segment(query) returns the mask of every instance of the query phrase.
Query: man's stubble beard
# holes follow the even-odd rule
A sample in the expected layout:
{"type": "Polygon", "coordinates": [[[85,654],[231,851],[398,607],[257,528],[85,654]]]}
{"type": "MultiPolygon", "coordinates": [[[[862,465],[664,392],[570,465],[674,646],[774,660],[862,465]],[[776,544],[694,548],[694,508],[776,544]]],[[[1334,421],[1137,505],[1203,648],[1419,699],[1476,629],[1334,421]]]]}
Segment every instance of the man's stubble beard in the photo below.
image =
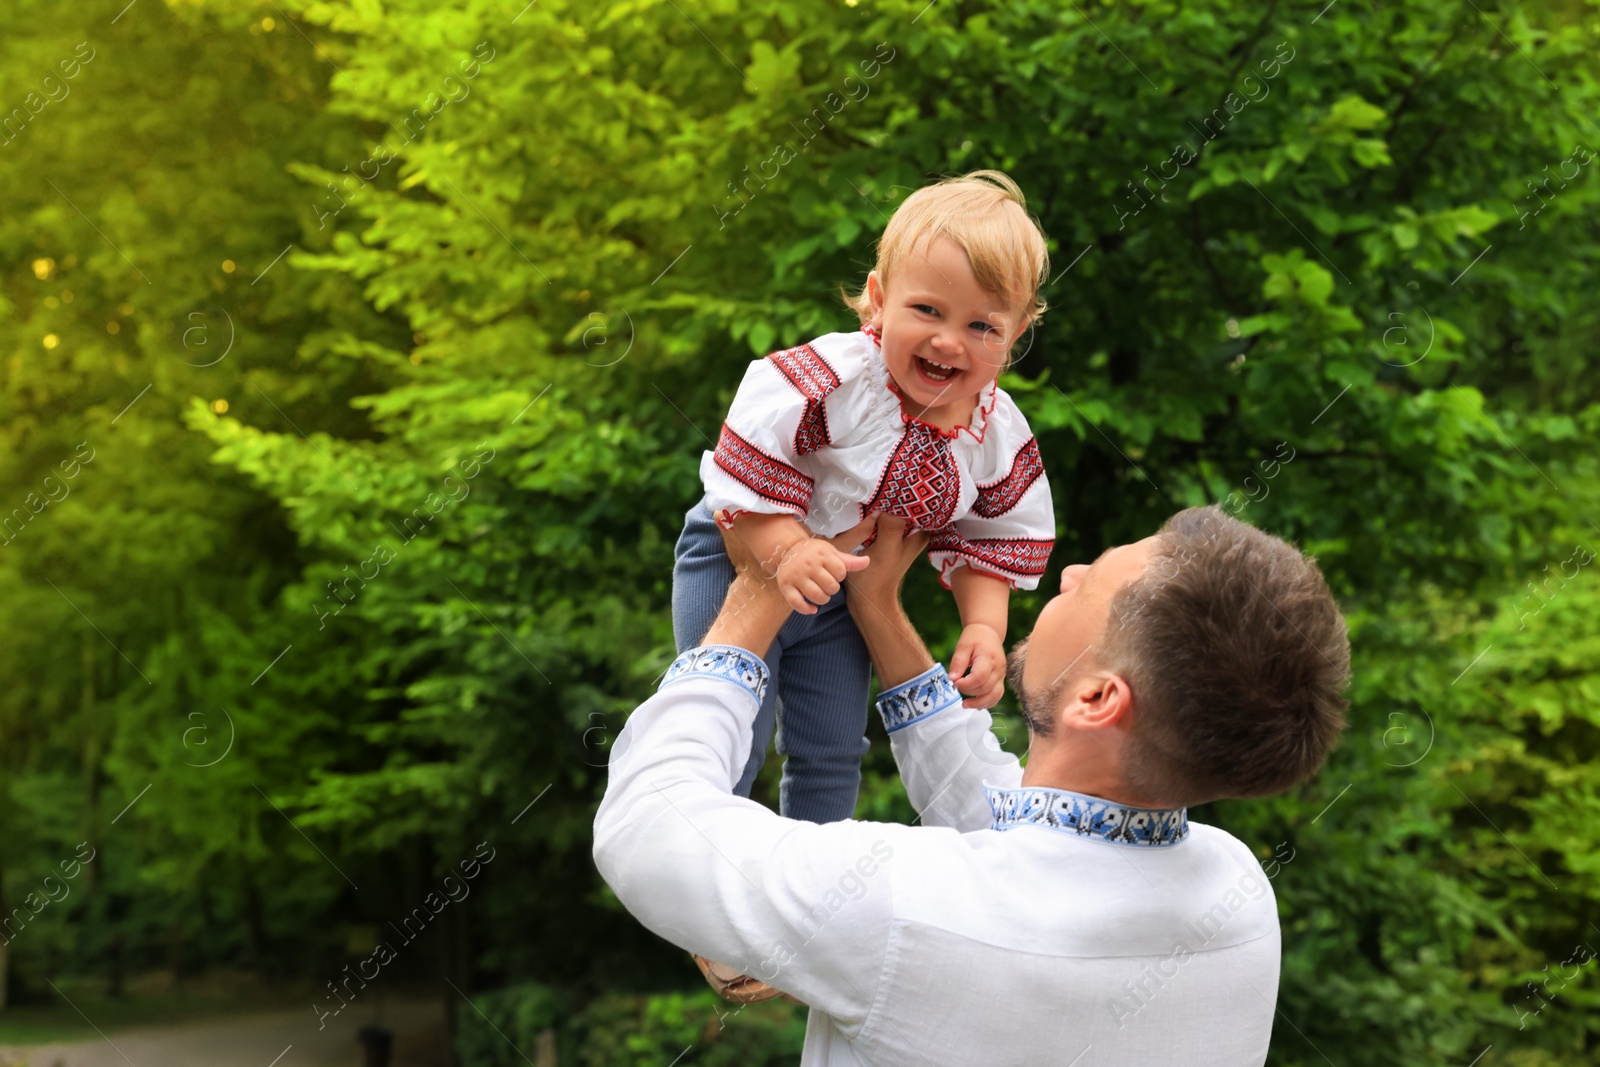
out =
{"type": "Polygon", "coordinates": [[[1013,648],[1007,659],[1007,679],[1016,696],[1023,717],[1031,735],[1049,738],[1054,732],[1054,713],[1062,688],[1063,679],[1058,679],[1045,694],[1035,693],[1024,686],[1022,680],[1029,638],[1025,638],[1013,648]]]}

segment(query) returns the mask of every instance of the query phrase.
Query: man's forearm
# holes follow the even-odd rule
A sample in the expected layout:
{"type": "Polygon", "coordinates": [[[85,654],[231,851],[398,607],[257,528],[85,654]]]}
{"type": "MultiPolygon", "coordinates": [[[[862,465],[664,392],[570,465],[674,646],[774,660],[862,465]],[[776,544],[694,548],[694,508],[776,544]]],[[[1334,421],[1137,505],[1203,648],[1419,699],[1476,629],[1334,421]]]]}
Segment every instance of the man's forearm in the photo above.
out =
{"type": "Polygon", "coordinates": [[[907,794],[925,826],[949,826],[965,833],[991,826],[992,815],[983,788],[987,782],[1009,788],[1020,784],[1021,771],[1017,757],[1004,751],[990,733],[992,721],[987,711],[961,707],[961,697],[941,667],[937,668],[896,598],[885,603],[882,598],[851,601],[852,614],[869,650],[883,693],[926,675],[925,679],[878,703],[907,794]]]}
{"type": "Polygon", "coordinates": [[[764,659],[779,630],[793,611],[777,591],[774,582],[761,580],[746,571],[740,571],[736,575],[718,615],[702,640],[701,645],[729,645],[745,649],[764,659]]]}
{"type": "Polygon", "coordinates": [[[850,596],[847,601],[848,608],[867,646],[881,689],[888,689],[911,680],[935,665],[920,636],[906,615],[897,596],[891,599],[870,598],[850,596]]]}

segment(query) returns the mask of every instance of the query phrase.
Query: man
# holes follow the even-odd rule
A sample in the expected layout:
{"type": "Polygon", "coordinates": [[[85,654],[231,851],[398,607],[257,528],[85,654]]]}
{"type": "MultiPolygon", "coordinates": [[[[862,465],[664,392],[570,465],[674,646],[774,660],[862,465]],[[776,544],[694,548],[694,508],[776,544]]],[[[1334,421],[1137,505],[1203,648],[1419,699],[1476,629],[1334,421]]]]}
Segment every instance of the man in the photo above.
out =
{"type": "Polygon", "coordinates": [[[899,606],[899,581],[926,541],[887,517],[843,594],[866,641],[883,691],[878,706],[920,825],[794,822],[729,792],[742,769],[766,677],[760,658],[790,608],[747,567],[701,647],[682,654],[618,739],[596,825],[595,858],[602,875],[640,922],[676,945],[730,965],[811,1005],[802,1066],[1261,1065],[1273,1025],[1280,952],[1275,897],[1251,850],[1224,831],[1187,820],[1185,807],[1220,797],[1278,793],[1317,771],[1342,728],[1349,651],[1343,621],[1315,564],[1292,547],[1210,507],[1179,512],[1155,535],[1067,570],[1029,638],[1010,655],[1011,679],[1030,728],[1027,768],[997,746],[986,710],[967,709],[899,606]]]}

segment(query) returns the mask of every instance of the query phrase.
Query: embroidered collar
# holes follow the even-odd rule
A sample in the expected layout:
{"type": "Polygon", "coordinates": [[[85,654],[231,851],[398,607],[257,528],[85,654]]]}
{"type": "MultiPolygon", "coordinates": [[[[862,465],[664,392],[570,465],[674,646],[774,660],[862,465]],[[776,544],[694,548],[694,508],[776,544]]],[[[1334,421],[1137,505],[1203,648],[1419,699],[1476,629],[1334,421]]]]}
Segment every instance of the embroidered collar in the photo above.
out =
{"type": "Polygon", "coordinates": [[[985,392],[981,395],[968,420],[968,424],[947,430],[928,421],[905,412],[900,403],[901,395],[898,387],[888,374],[886,365],[881,358],[881,333],[872,323],[862,325],[861,331],[874,346],[875,364],[883,369],[882,384],[892,396],[903,424],[923,427],[938,437],[948,440],[954,440],[964,433],[971,437],[975,442],[981,444],[986,434],[989,417],[998,402],[998,387],[996,382],[990,382],[985,392]]]}
{"type": "Polygon", "coordinates": [[[1098,838],[1117,844],[1154,847],[1175,845],[1188,837],[1187,809],[1150,809],[1126,807],[1106,800],[1061,789],[1038,787],[1004,789],[985,785],[984,790],[994,815],[993,829],[1003,831],[1027,824],[1035,824],[1069,835],[1098,838]]]}

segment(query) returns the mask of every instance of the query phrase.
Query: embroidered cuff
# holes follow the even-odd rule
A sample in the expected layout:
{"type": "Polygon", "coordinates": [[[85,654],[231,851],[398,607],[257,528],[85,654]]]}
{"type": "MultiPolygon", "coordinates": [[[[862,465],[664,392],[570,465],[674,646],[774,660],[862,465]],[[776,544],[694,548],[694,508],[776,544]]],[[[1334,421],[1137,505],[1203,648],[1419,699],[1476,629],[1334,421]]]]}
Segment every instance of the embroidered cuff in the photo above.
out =
{"type": "Polygon", "coordinates": [[[881,693],[876,704],[888,733],[893,733],[948,707],[959,704],[963,699],[950,680],[943,666],[936,663],[933,667],[911,680],[881,693]]]}
{"type": "Polygon", "coordinates": [[[690,649],[679,655],[668,669],[657,691],[677,682],[707,677],[723,679],[741,687],[753,697],[759,706],[763,701],[769,678],[768,668],[760,658],[745,649],[723,645],[711,645],[690,649]]]}

